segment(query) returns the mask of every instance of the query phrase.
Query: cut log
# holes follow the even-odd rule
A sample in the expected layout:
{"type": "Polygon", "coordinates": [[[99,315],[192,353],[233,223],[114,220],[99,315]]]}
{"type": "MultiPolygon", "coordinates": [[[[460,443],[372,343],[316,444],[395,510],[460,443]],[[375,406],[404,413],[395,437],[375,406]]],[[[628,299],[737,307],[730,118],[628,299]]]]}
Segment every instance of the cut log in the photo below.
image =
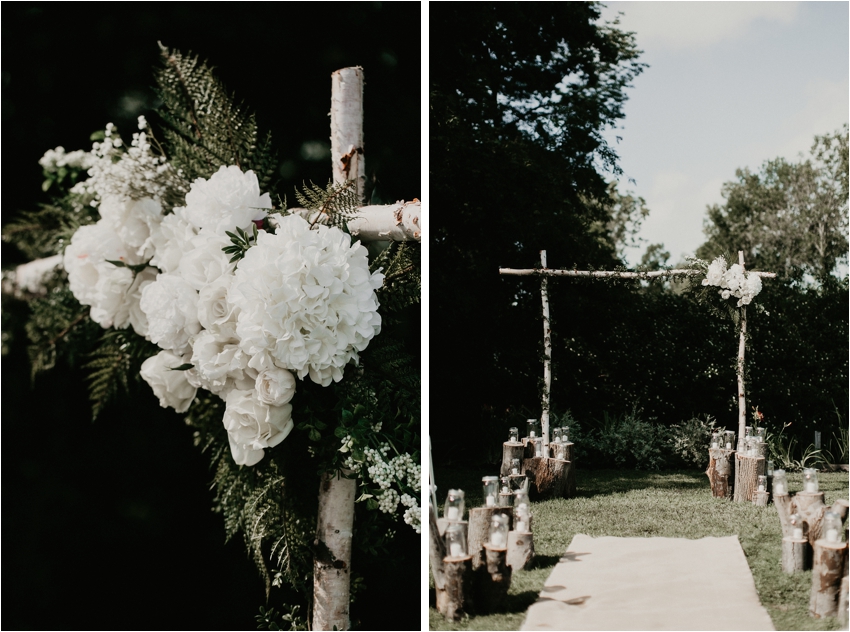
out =
{"type": "Polygon", "coordinates": [[[769,497],[769,493],[766,491],[755,491],[753,494],[753,504],[757,506],[767,506],[769,497]]]}
{"type": "Polygon", "coordinates": [[[839,593],[838,609],[837,616],[838,620],[843,626],[847,626],[848,622],[848,596],[848,590],[850,587],[850,577],[847,576],[850,571],[850,560],[848,557],[848,549],[845,548],[843,564],[844,570],[839,593]]]}
{"type": "Polygon", "coordinates": [[[738,452],[735,459],[735,479],[733,495],[734,502],[751,502],[753,493],[757,490],[757,486],[758,476],[764,474],[765,470],[765,459],[761,457],[753,457],[743,456],[738,452]]]}
{"type": "Polygon", "coordinates": [[[524,459],[523,466],[525,471],[529,478],[529,499],[536,500],[567,497],[569,472],[572,466],[571,462],[542,457],[538,458],[524,459]]]}
{"type": "Polygon", "coordinates": [[[443,560],[443,565],[445,577],[445,597],[442,603],[442,608],[437,607],[441,614],[451,621],[458,621],[467,615],[474,614],[472,595],[473,574],[472,569],[472,555],[462,557],[448,557],[443,560]]]}
{"type": "Polygon", "coordinates": [[[512,527],[513,521],[513,507],[480,507],[469,509],[468,546],[468,552],[472,557],[472,570],[475,572],[485,564],[484,545],[489,541],[490,525],[493,516],[497,514],[507,515],[509,520],[509,531],[512,527]]]}
{"type": "Polygon", "coordinates": [[[533,534],[529,532],[523,533],[515,531],[510,531],[508,535],[507,560],[507,564],[515,571],[523,569],[530,563],[534,556],[533,534]]]}
{"type": "Polygon", "coordinates": [[[511,491],[523,490],[527,490],[527,476],[523,473],[524,474],[512,475],[509,476],[510,486],[511,491]]]}
{"type": "Polygon", "coordinates": [[[795,539],[791,537],[784,537],[782,541],[782,548],[781,565],[783,571],[790,574],[807,570],[811,567],[811,549],[806,539],[795,539]]]}
{"type": "Polygon", "coordinates": [[[794,504],[796,508],[796,512],[800,515],[805,524],[804,529],[810,546],[814,546],[814,542],[821,538],[822,524],[826,508],[823,501],[824,497],[823,492],[798,492],[794,497],[794,504]]]}
{"type": "Polygon", "coordinates": [[[782,530],[783,537],[787,537],[792,535],[791,527],[788,520],[790,515],[794,513],[792,505],[792,497],[787,493],[774,495],[773,500],[777,508],[777,512],[779,517],[782,530]]]}
{"type": "Polygon", "coordinates": [[[438,611],[444,613],[447,608],[447,601],[448,597],[447,590],[446,577],[443,566],[443,560],[446,556],[445,541],[439,531],[433,505],[429,503],[429,558],[435,589],[435,605],[438,611]]]}
{"type": "Polygon", "coordinates": [[[717,449],[709,449],[709,464],[706,474],[709,479],[711,491],[713,497],[731,499],[733,495],[734,479],[735,450],[717,449]]]}
{"type": "Polygon", "coordinates": [[[843,542],[830,542],[824,539],[820,539],[814,542],[812,585],[809,608],[810,614],[817,619],[826,616],[835,616],[838,612],[838,607],[840,588],[843,572],[843,563],[847,544],[843,542]]]}
{"type": "Polygon", "coordinates": [[[498,503],[500,507],[513,507],[513,493],[509,492],[505,493],[506,492],[500,492],[499,496],[498,503]]]}
{"type": "MultiPolygon", "coordinates": [[[[506,476],[511,475],[511,464],[513,459],[519,459],[521,465],[525,455],[525,445],[521,442],[503,442],[503,452],[502,463],[500,471],[500,476],[506,476]]],[[[520,474],[524,473],[520,469],[520,474]]]]}
{"type": "Polygon", "coordinates": [[[512,573],[511,567],[507,565],[507,548],[496,548],[484,543],[485,557],[485,562],[475,573],[475,589],[474,593],[476,608],[479,614],[490,613],[503,609],[511,581],[512,573]]]}
{"type": "Polygon", "coordinates": [[[551,458],[561,460],[572,461],[574,443],[550,443],[549,445],[551,458]]]}

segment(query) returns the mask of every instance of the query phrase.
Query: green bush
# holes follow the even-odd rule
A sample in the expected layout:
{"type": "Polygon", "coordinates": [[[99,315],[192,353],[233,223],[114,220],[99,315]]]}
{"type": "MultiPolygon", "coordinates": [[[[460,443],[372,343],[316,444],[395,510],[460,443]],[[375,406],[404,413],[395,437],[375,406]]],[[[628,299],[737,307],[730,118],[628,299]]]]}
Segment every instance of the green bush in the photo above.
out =
{"type": "Polygon", "coordinates": [[[669,446],[673,457],[680,460],[683,467],[691,467],[706,468],[708,464],[708,455],[707,448],[710,442],[712,432],[716,429],[716,422],[710,415],[706,415],[704,420],[696,417],[670,427],[669,446]]]}

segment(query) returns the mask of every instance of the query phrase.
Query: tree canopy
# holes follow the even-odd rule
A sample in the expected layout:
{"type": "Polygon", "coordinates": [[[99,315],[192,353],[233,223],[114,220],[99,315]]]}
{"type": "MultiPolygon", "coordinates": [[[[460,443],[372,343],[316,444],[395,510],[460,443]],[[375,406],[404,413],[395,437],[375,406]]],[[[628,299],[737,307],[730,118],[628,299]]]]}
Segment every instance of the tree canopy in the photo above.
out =
{"type": "Polygon", "coordinates": [[[732,254],[743,249],[748,267],[774,271],[786,279],[800,280],[807,274],[821,283],[826,283],[841,261],[847,263],[848,241],[848,129],[846,125],[842,130],[815,137],[809,156],[797,162],[790,162],[783,158],[766,161],[756,174],[745,168],[736,170],[736,180],[725,183],[722,190],[726,203],[708,206],[704,229],[707,240],[697,251],[697,257],[711,259],[723,252],[732,254]]]}

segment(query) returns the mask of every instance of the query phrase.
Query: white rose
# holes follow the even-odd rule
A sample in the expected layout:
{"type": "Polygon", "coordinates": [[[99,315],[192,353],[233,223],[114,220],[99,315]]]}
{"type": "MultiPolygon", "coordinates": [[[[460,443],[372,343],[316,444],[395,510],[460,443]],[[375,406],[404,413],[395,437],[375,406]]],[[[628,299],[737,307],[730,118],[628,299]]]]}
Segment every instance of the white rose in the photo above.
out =
{"type": "Polygon", "coordinates": [[[203,328],[212,331],[220,338],[237,340],[236,329],[238,310],[227,299],[228,290],[234,277],[230,274],[226,274],[205,286],[199,291],[198,312],[198,320],[203,328]]]}
{"type": "Polygon", "coordinates": [[[145,360],[142,365],[140,373],[142,378],[151,386],[162,407],[171,407],[180,413],[187,411],[197,392],[197,388],[190,384],[185,371],[171,370],[184,364],[184,360],[170,351],[161,351],[156,355],[145,360]]]}
{"type": "Polygon", "coordinates": [[[177,272],[196,290],[200,290],[210,283],[229,273],[229,269],[233,267],[229,262],[229,256],[223,252],[222,248],[232,244],[229,238],[212,234],[201,234],[192,239],[192,249],[184,255],[179,264],[177,272]]]}
{"type": "Polygon", "coordinates": [[[211,332],[204,330],[197,335],[192,344],[192,353],[191,362],[194,366],[200,379],[200,384],[212,392],[221,395],[222,391],[234,389],[249,390],[253,388],[256,380],[257,372],[248,367],[248,356],[234,343],[219,339],[211,332]]]}
{"type": "Polygon", "coordinates": [[[223,166],[208,180],[199,177],[192,184],[186,199],[185,219],[201,231],[224,235],[226,231],[234,232],[236,227],[248,229],[253,219],[262,219],[268,212],[261,209],[272,209],[271,199],[268,193],[260,195],[258,180],[252,170],[244,173],[236,166],[223,166]]]}
{"type": "Polygon", "coordinates": [[[165,216],[159,224],[152,229],[151,236],[151,242],[154,252],[150,263],[156,266],[164,272],[169,273],[176,271],[183,256],[194,247],[191,240],[197,233],[197,229],[188,222],[183,216],[185,209],[179,206],[170,214],[165,216]]]}
{"type": "Polygon", "coordinates": [[[99,207],[100,217],[109,224],[128,247],[142,260],[149,260],[154,253],[154,248],[151,239],[152,230],[161,223],[163,219],[161,204],[151,198],[144,198],[140,200],[127,200],[114,196],[109,196],[103,199],[99,207]]]}
{"type": "Polygon", "coordinates": [[[286,370],[274,367],[261,371],[256,378],[255,386],[258,399],[263,403],[272,406],[280,406],[287,403],[293,398],[295,391],[295,378],[292,373],[286,370]]]}
{"type": "Polygon", "coordinates": [[[174,274],[160,274],[153,283],[146,285],[141,292],[140,308],[148,318],[148,335],[150,340],[162,348],[174,351],[182,355],[188,351],[190,338],[198,333],[201,328],[197,316],[198,293],[180,277],[174,274]]]}
{"type": "Polygon", "coordinates": [[[744,271],[742,266],[738,264],[734,264],[723,274],[723,283],[722,287],[725,287],[732,291],[733,295],[741,287],[744,282],[744,271]]]}
{"type": "Polygon", "coordinates": [[[127,292],[128,312],[129,323],[138,334],[147,338],[148,334],[148,322],[147,317],[141,308],[140,304],[142,292],[146,286],[152,283],[156,280],[158,273],[155,268],[148,267],[137,274],[135,280],[127,292]]]}
{"type": "Polygon", "coordinates": [[[254,398],[251,391],[234,389],[227,395],[223,423],[227,431],[233,458],[237,465],[254,465],[264,457],[264,449],[276,446],[286,438],[294,426],[291,416],[292,407],[288,404],[278,407],[265,405],[254,398]]]}
{"type": "Polygon", "coordinates": [[[724,257],[720,256],[713,261],[708,267],[706,277],[702,282],[703,285],[708,285],[719,286],[722,281],[723,275],[726,271],[726,262],[724,257]]]}

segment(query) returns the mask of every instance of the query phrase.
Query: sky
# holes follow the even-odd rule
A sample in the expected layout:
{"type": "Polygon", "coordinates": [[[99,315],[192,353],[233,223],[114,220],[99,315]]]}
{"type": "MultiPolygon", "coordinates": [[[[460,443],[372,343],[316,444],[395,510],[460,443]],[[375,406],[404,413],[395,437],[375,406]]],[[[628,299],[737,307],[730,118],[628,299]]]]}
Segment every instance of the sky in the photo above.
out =
{"type": "Polygon", "coordinates": [[[721,184],[734,180],[737,167],[757,171],[764,161],[778,157],[796,161],[811,148],[814,136],[834,132],[848,121],[850,86],[848,82],[848,2],[621,2],[606,2],[601,19],[613,20],[620,11],[620,28],[634,32],[642,61],[650,65],[633,83],[620,125],[605,135],[621,157],[620,192],[630,191],[644,198],[650,213],[638,235],[644,240],[640,247],[626,252],[630,265],[637,265],[648,244],[662,243],[671,254],[671,265],[684,260],[705,240],[702,229],[707,205],[722,203],[721,184]]]}

